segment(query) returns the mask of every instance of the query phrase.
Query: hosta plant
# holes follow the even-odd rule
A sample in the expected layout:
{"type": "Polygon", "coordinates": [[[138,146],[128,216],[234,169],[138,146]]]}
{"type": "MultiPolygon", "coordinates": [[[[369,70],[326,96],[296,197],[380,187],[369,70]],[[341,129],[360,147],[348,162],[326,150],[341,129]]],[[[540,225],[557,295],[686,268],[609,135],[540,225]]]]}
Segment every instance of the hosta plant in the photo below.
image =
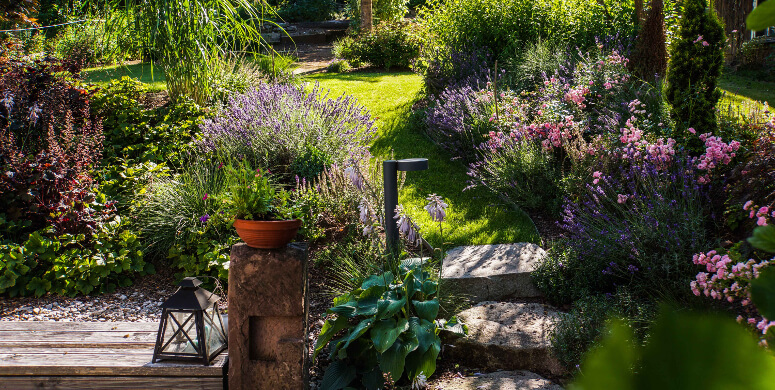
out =
{"type": "Polygon", "coordinates": [[[370,389],[382,389],[386,378],[395,383],[405,375],[411,382],[421,375],[429,378],[435,371],[437,358],[442,347],[438,333],[442,327],[453,328],[454,322],[435,322],[439,310],[438,285],[419,261],[403,261],[396,272],[390,271],[367,277],[360,287],[335,299],[333,307],[327,310],[328,318],[323,327],[314,349],[313,359],[328,345],[332,362],[326,371],[321,386],[321,390],[335,390],[351,387],[370,389]]]}

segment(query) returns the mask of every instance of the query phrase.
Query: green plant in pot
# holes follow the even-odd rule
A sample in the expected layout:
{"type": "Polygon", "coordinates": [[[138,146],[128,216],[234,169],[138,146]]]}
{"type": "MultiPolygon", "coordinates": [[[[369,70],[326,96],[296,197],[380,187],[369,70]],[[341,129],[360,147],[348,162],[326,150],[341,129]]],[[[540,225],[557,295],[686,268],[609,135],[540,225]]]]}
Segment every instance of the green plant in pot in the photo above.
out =
{"type": "Polygon", "coordinates": [[[302,223],[301,219],[297,218],[299,212],[292,204],[288,191],[272,183],[269,176],[272,172],[259,168],[254,170],[246,162],[236,166],[228,166],[227,171],[227,178],[229,185],[229,190],[225,198],[224,202],[231,214],[235,217],[234,226],[240,238],[249,246],[254,248],[267,249],[281,248],[293,239],[302,223]]]}

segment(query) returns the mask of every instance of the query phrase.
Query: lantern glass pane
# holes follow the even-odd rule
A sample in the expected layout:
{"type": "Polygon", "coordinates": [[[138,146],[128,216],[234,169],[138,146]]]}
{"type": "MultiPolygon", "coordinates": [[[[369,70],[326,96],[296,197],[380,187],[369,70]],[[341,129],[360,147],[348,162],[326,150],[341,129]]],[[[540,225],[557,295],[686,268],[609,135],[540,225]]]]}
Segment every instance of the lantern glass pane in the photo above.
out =
{"type": "Polygon", "coordinates": [[[162,353],[199,354],[197,342],[197,333],[195,325],[195,317],[193,312],[179,312],[171,311],[169,314],[170,317],[166,323],[164,332],[165,344],[170,341],[168,345],[162,349],[162,353]],[[180,327],[181,325],[183,330],[179,331],[180,327]]]}
{"type": "Polygon", "coordinates": [[[218,310],[216,310],[216,305],[213,305],[204,312],[204,327],[206,335],[206,339],[208,344],[208,351],[213,352],[217,350],[226,343],[225,331],[223,328],[223,324],[218,310]]]}

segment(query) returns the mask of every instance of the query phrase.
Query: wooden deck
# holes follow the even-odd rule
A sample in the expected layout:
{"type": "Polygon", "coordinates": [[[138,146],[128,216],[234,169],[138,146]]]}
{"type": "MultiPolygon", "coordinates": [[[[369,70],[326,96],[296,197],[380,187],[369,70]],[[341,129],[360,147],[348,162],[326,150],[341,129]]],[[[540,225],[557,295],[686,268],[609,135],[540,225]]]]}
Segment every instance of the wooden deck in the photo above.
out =
{"type": "Polygon", "coordinates": [[[0,322],[0,389],[18,390],[33,389],[192,389],[203,390],[224,389],[224,368],[227,351],[220,354],[213,365],[207,367],[200,364],[174,363],[150,364],[159,323],[133,323],[41,322],[25,321],[21,322],[0,322]]]}

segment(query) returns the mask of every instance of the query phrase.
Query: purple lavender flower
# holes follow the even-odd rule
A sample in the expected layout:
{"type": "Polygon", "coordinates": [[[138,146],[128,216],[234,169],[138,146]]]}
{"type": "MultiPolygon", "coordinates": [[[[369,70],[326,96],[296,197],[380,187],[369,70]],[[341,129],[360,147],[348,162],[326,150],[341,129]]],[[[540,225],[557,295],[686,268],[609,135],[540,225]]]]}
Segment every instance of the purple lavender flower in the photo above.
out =
{"type": "Polygon", "coordinates": [[[205,223],[207,223],[210,218],[209,214],[205,214],[199,218],[200,222],[205,223]]]}

